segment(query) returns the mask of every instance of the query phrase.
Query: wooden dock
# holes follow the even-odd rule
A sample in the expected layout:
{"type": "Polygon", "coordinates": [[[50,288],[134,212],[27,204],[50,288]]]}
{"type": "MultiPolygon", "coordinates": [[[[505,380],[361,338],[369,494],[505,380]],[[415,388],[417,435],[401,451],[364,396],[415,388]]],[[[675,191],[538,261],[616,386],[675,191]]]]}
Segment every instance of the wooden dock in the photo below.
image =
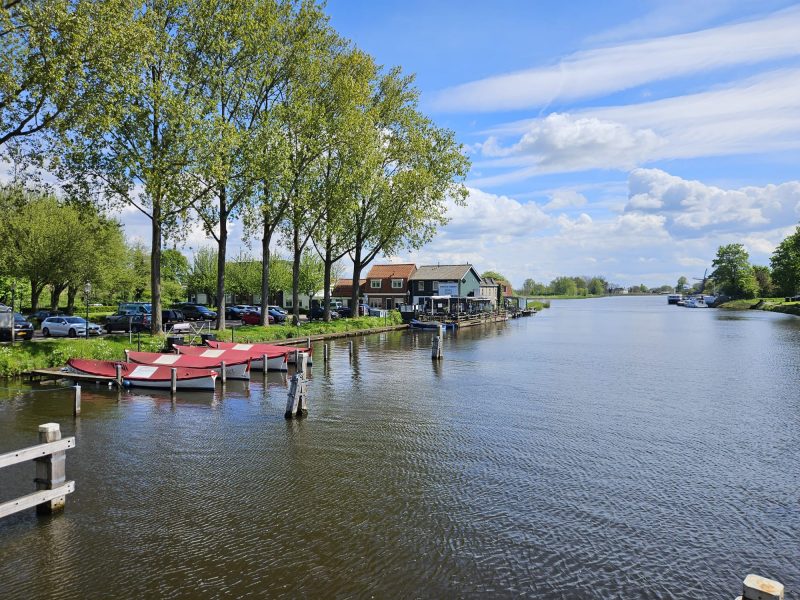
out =
{"type": "Polygon", "coordinates": [[[54,380],[64,379],[76,382],[103,383],[111,383],[115,385],[117,384],[115,377],[99,376],[95,375],[74,373],[61,370],[57,368],[49,368],[45,369],[37,369],[30,371],[25,374],[29,381],[54,380]]]}

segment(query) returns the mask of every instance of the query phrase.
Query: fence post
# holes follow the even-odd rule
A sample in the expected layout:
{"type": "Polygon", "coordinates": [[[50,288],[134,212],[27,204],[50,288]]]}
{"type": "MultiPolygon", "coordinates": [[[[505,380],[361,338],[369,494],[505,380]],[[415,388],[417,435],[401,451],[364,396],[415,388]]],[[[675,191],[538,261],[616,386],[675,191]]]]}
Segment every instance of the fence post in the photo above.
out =
{"type": "Polygon", "coordinates": [[[78,382],[74,387],[74,395],[73,416],[79,416],[81,412],[81,387],[78,382]]]}
{"type": "MultiPolygon", "coordinates": [[[[47,456],[35,459],[36,467],[36,477],[35,481],[37,490],[48,490],[53,489],[65,483],[65,465],[66,451],[59,451],[47,456]]],[[[39,443],[47,443],[61,440],[60,424],[56,423],[46,423],[39,426],[39,443]]],[[[37,505],[37,514],[51,514],[63,510],[65,503],[65,495],[37,505]]]]}

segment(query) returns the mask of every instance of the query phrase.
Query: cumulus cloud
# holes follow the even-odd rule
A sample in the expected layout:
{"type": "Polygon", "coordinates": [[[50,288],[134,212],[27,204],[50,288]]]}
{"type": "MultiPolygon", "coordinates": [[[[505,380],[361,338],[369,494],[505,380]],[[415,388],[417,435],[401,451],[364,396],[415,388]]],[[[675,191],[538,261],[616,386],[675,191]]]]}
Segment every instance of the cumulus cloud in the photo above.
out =
{"type": "Polygon", "coordinates": [[[488,112],[502,110],[512,110],[545,105],[557,100],[573,100],[598,96],[669,78],[706,72],[716,69],[800,55],[800,47],[797,43],[797,33],[800,28],[800,9],[796,7],[774,13],[764,18],[692,32],[575,53],[555,64],[492,77],[460,85],[440,92],[433,101],[439,110],[488,112]]]}
{"type": "Polygon", "coordinates": [[[551,211],[582,207],[587,204],[587,200],[585,196],[574,190],[564,189],[566,190],[557,190],[550,195],[550,200],[541,208],[545,211],[551,211]]]}
{"type": "Polygon", "coordinates": [[[657,169],[636,169],[629,174],[629,200],[625,211],[630,214],[644,213],[664,217],[670,230],[681,236],[693,236],[711,232],[750,232],[786,226],[798,219],[798,204],[800,200],[800,182],[796,181],[761,187],[750,186],[738,189],[724,189],[697,181],[686,180],[657,169]]]}

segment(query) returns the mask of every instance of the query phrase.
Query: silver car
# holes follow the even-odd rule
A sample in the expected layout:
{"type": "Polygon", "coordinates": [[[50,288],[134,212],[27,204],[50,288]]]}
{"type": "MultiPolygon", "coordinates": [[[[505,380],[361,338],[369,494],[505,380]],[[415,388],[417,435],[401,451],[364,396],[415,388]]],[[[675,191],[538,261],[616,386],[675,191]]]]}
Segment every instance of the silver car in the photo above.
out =
{"type": "MultiPolygon", "coordinates": [[[[42,321],[42,333],[45,337],[54,336],[82,337],[86,335],[86,320],[80,317],[68,316],[51,316],[42,321]]],[[[90,322],[88,325],[89,331],[89,335],[99,335],[101,332],[101,326],[90,322]]]]}

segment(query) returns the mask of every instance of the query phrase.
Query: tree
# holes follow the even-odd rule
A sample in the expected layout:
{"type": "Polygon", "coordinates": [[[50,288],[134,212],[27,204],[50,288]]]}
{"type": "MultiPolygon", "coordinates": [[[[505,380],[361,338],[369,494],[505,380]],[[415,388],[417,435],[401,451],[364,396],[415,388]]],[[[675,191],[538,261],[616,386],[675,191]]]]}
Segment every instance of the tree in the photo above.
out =
{"type": "Polygon", "coordinates": [[[217,264],[217,253],[215,249],[211,247],[204,247],[197,250],[194,254],[190,271],[188,277],[188,287],[191,292],[195,293],[202,293],[210,297],[212,306],[216,304],[217,264]]]}
{"type": "Polygon", "coordinates": [[[603,295],[607,293],[608,288],[608,284],[604,278],[600,277],[593,277],[588,284],[588,293],[592,295],[603,295]]]}
{"type": "Polygon", "coordinates": [[[188,0],[148,0],[137,7],[134,3],[122,2],[127,11],[127,26],[116,34],[134,49],[103,75],[103,109],[87,114],[85,118],[69,124],[60,137],[60,148],[54,165],[70,191],[92,201],[133,206],[151,222],[150,275],[151,301],[153,305],[151,331],[155,334],[161,331],[161,261],[163,238],[170,235],[181,235],[176,226],[187,218],[189,209],[208,189],[201,188],[192,174],[197,165],[204,129],[207,125],[203,118],[196,66],[197,40],[190,36],[201,4],[188,0]]]}
{"type": "MultiPolygon", "coordinates": [[[[261,280],[261,266],[260,261],[255,260],[247,253],[241,252],[234,261],[228,263],[227,267],[228,271],[228,275],[226,285],[226,291],[234,295],[241,296],[254,296],[260,294],[261,280]]],[[[262,299],[262,305],[269,304],[262,299]]],[[[219,310],[224,310],[221,306],[219,310]]]]}
{"type": "Polygon", "coordinates": [[[563,276],[555,278],[550,284],[550,287],[554,295],[561,295],[572,296],[577,295],[578,289],[574,278],[563,276]]]}
{"type": "Polygon", "coordinates": [[[676,292],[679,293],[683,291],[686,288],[688,280],[686,276],[680,276],[677,282],[675,289],[676,292]]]}
{"type": "Polygon", "coordinates": [[[754,298],[758,292],[758,284],[752,268],[749,263],[749,256],[742,244],[729,244],[718,248],[717,255],[712,264],[714,270],[711,275],[727,295],[736,298],[754,298]]]}
{"type": "Polygon", "coordinates": [[[489,270],[482,273],[481,277],[487,278],[491,278],[497,281],[502,281],[506,282],[509,280],[505,276],[496,271],[489,270]]]}
{"type": "Polygon", "coordinates": [[[323,261],[311,251],[307,250],[302,254],[299,284],[299,291],[307,295],[310,302],[324,284],[325,276],[325,271],[323,261]]]}
{"type": "Polygon", "coordinates": [[[779,292],[785,296],[792,296],[800,292],[800,225],[795,232],[786,238],[777,246],[772,255],[770,261],[772,269],[772,279],[779,292]]]}
{"type": "Polygon", "coordinates": [[[768,266],[757,265],[753,265],[752,270],[758,284],[758,296],[764,298],[772,297],[774,293],[774,286],[772,280],[771,271],[768,266]]]}

